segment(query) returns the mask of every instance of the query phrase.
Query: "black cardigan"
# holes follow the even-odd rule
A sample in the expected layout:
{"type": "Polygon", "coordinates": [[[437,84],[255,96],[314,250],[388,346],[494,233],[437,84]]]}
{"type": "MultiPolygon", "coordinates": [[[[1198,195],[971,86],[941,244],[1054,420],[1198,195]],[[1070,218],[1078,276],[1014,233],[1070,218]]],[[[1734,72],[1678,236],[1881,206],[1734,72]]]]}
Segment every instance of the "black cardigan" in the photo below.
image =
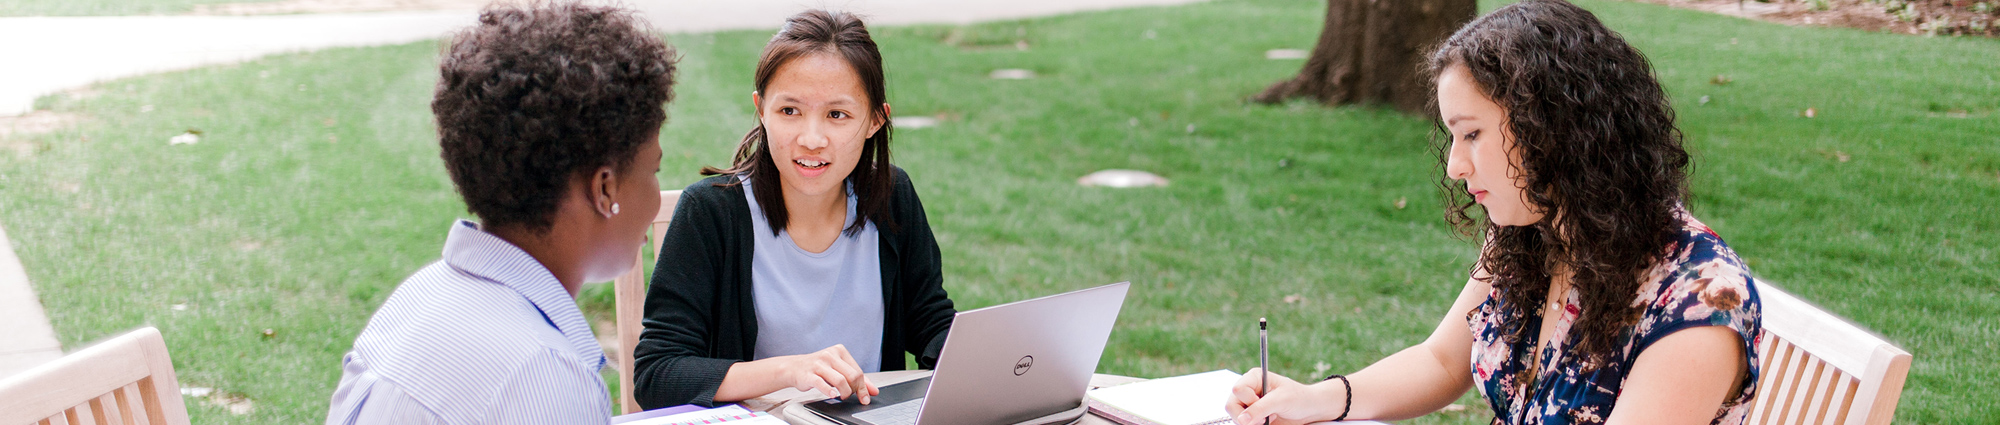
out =
{"type": "MultiPolygon", "coordinates": [[[[664,239],[646,298],[644,328],[635,349],[634,397],[641,407],[651,409],[684,404],[712,405],[721,382],[732,364],[753,360],[757,331],[751,275],[754,227],[743,186],[731,184],[736,177],[726,175],[709,177],[684,188],[664,239]]],[[[880,370],[903,370],[902,352],[914,353],[921,368],[934,367],[956,312],[942,285],[941,255],[909,176],[895,168],[890,208],[899,232],[878,225],[884,311],[880,370]]]]}

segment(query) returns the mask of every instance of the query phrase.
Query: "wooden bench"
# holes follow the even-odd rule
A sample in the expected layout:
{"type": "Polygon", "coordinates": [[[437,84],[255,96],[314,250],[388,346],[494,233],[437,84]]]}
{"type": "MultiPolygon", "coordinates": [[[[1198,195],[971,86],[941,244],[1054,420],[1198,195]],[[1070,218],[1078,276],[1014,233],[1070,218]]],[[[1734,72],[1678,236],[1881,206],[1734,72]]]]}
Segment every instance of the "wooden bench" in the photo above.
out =
{"type": "MultiPolygon", "coordinates": [[[[651,263],[647,262],[643,249],[635,260],[635,268],[614,280],[615,311],[618,347],[613,359],[618,369],[620,381],[619,403],[623,414],[635,413],[642,410],[633,398],[634,351],[642,329],[643,310],[648,283],[645,278],[647,269],[651,263]]],[[[661,206],[647,232],[649,245],[657,258],[661,248],[661,240],[666,232],[681,193],[681,190],[661,191],[661,206]]]]}
{"type": "Polygon", "coordinates": [[[173,367],[161,334],[155,328],[147,327],[127,333],[0,381],[0,424],[119,424],[182,425],[190,423],[173,367]]]}
{"type": "Polygon", "coordinates": [[[1910,354],[1878,336],[1810,304],[1765,281],[1759,280],[1756,287],[1762,303],[1764,335],[1757,349],[1762,373],[1748,422],[1755,424],[1835,424],[1839,425],[1888,424],[1892,421],[1912,358],[1910,354]]]}

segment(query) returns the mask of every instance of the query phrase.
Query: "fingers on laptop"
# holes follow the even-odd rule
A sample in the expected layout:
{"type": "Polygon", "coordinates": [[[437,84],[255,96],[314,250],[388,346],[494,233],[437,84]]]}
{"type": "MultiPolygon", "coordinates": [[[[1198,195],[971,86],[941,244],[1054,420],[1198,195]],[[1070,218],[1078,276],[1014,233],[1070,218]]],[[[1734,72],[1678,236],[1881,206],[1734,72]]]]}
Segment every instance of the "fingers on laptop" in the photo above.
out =
{"type": "Polygon", "coordinates": [[[806,373],[796,377],[795,387],[802,391],[817,391],[831,398],[845,398],[851,395],[859,396],[859,401],[864,404],[870,404],[872,396],[879,394],[879,390],[868,382],[864,373],[843,346],[837,345],[804,356],[805,364],[801,371],[806,373]]]}
{"type": "Polygon", "coordinates": [[[856,361],[842,345],[836,345],[828,349],[836,351],[842,360],[841,364],[847,368],[842,371],[849,377],[848,381],[854,394],[859,394],[863,404],[867,404],[872,396],[879,395],[879,389],[870,382],[856,361]]]}
{"type": "Polygon", "coordinates": [[[815,382],[811,385],[830,398],[845,398],[850,391],[842,374],[829,365],[822,364],[815,367],[814,375],[818,378],[815,382]]]}

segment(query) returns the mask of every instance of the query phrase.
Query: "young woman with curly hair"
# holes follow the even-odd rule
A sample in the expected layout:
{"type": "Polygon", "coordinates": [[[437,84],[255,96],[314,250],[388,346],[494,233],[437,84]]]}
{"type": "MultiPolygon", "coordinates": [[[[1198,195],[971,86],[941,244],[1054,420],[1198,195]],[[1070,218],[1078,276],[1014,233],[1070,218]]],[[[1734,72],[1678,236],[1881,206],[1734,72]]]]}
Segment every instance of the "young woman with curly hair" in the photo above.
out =
{"type": "Polygon", "coordinates": [[[539,3],[532,6],[495,5],[481,12],[478,24],[453,36],[439,62],[440,74],[432,102],[443,165],[470,212],[480,220],[451,222],[443,241],[442,258],[409,276],[377,310],[341,362],[343,373],[326,418],[328,424],[601,424],[610,422],[610,404],[599,372],[605,364],[603,352],[574,299],[582,283],[608,281],[629,270],[660,203],[657,177],[662,151],[657,138],[671,97],[675,69],[673,49],[631,10],[574,3],[539,3]]]}
{"type": "Polygon", "coordinates": [[[1427,340],[1354,373],[1309,384],[1274,375],[1270,391],[1259,394],[1258,370],[1244,376],[1226,406],[1238,424],[1292,424],[1335,419],[1404,419],[1435,412],[1471,388],[1479,388],[1493,410],[1495,424],[1734,423],[1744,421],[1758,374],[1754,348],[1760,331],[1759,302],[1750,272],[1715,233],[1684,209],[1689,161],[1671,108],[1645,57],[1585,10],[1560,0],[1528,0],[1501,8],[1466,25],[1441,44],[1427,64],[1435,82],[1440,131],[1447,135],[1439,147],[1449,220],[1466,235],[1484,235],[1480,258],[1450,311],[1427,340]]]}
{"type": "Polygon", "coordinates": [[[765,48],[757,65],[749,98],[758,123],[741,141],[731,167],[703,169],[707,178],[686,187],[676,207],[647,295],[645,327],[635,348],[634,399],[647,409],[690,403],[708,405],[738,401],[789,388],[869,401],[878,391],[863,373],[904,368],[904,353],[913,354],[919,367],[934,367],[956,311],[942,284],[941,255],[910,176],[890,162],[891,124],[882,57],[861,19],[849,13],[811,10],[790,17],[765,48]]]}

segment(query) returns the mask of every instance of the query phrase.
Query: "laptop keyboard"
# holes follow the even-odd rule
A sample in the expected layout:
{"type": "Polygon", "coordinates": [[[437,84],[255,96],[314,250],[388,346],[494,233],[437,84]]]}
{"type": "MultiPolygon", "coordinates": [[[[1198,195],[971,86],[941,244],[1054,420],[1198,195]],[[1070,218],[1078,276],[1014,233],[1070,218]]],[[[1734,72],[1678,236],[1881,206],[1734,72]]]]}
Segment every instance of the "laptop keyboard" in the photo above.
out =
{"type": "Polygon", "coordinates": [[[920,398],[853,414],[852,417],[877,425],[915,425],[922,405],[925,399],[920,398]]]}

